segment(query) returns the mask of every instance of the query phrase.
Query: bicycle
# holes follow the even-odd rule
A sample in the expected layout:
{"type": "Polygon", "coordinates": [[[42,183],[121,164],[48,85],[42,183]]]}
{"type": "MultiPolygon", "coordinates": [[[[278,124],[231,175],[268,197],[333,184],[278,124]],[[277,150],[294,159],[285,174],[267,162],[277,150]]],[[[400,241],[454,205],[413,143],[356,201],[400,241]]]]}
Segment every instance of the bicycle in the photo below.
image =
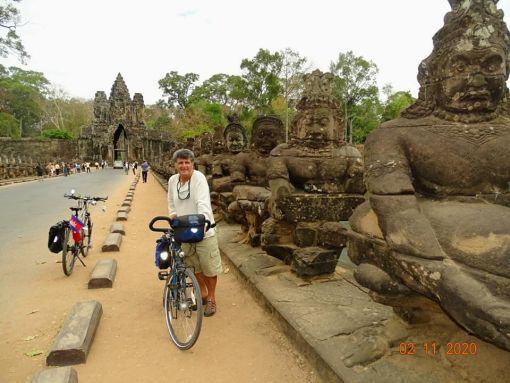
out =
{"type": "Polygon", "coordinates": [[[93,225],[91,219],[89,209],[89,204],[96,205],[98,201],[106,201],[109,197],[99,197],[79,196],[74,194],[73,190],[70,194],[63,194],[66,198],[78,201],[78,207],[69,207],[74,213],[69,221],[64,220],[64,236],[62,246],[62,261],[63,271],[66,276],[70,276],[73,270],[77,258],[85,268],[86,266],[79,253],[85,258],[88,254],[91,245],[92,229],[93,225]]]}
{"type": "MultiPolygon", "coordinates": [[[[152,219],[149,225],[150,230],[164,233],[157,242],[156,259],[157,266],[161,269],[167,269],[158,272],[158,278],[165,281],[163,296],[163,302],[166,324],[171,340],[181,350],[190,349],[196,342],[199,336],[203,317],[201,292],[199,284],[193,270],[185,265],[183,259],[184,253],[179,242],[176,241],[171,218],[163,216],[157,216],[152,219]],[[169,223],[170,228],[157,228],[153,225],[159,221],[165,221],[169,223]]],[[[210,222],[206,221],[206,232],[210,226],[210,222]]]]}

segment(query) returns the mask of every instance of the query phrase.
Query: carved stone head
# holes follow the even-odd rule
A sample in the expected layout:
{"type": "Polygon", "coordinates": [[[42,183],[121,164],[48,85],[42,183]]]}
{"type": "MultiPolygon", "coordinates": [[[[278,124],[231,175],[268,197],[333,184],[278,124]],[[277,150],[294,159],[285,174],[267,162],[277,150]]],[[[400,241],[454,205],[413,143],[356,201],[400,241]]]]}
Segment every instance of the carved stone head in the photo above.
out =
{"type": "Polygon", "coordinates": [[[226,145],[228,151],[235,154],[241,152],[246,146],[246,134],[244,128],[239,123],[235,122],[230,122],[224,130],[224,137],[226,145]]]}
{"type": "Polygon", "coordinates": [[[510,40],[508,30],[503,20],[503,14],[496,6],[497,0],[449,0],[453,10],[445,16],[445,25],[433,36],[434,48],[430,56],[420,64],[418,78],[420,90],[418,101],[403,114],[407,117],[413,117],[413,113],[421,116],[433,113],[437,116],[446,119],[467,122],[477,122],[495,118],[507,94],[506,81],[509,71],[509,56],[510,40]]]}
{"type": "Polygon", "coordinates": [[[278,117],[272,116],[260,116],[253,122],[252,134],[251,147],[259,152],[263,154],[269,154],[274,147],[285,141],[285,135],[283,123],[278,117]]]}
{"type": "Polygon", "coordinates": [[[332,94],[332,87],[333,75],[316,70],[310,74],[305,75],[305,89],[302,97],[297,106],[298,112],[293,122],[294,135],[295,139],[303,141],[308,146],[321,146],[333,142],[341,143],[343,135],[343,126],[338,105],[332,94]]]}

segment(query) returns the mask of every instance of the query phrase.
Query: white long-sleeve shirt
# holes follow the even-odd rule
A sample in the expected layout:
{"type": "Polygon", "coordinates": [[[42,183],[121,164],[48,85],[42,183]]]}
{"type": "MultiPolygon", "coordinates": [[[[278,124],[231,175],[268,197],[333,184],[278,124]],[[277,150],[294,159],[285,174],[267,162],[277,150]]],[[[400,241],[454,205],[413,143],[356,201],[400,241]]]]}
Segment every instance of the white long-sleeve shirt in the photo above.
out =
{"type": "MultiPolygon", "coordinates": [[[[169,179],[168,184],[168,206],[169,214],[176,213],[178,216],[192,214],[204,214],[205,218],[213,224],[214,220],[210,199],[209,188],[206,178],[203,173],[194,169],[188,184],[180,185],[180,197],[185,198],[188,194],[188,189],[190,196],[188,199],[179,199],[177,188],[179,181],[179,174],[172,175],[169,179]]],[[[215,229],[213,228],[207,231],[205,238],[210,237],[215,235],[215,229]]]]}

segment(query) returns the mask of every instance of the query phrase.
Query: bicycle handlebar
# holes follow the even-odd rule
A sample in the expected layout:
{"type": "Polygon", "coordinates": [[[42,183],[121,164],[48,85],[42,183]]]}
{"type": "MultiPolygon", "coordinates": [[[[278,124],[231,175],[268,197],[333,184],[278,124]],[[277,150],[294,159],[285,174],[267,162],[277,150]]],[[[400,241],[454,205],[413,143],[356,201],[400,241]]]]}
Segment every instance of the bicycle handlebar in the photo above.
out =
{"type": "Polygon", "coordinates": [[[104,197],[97,197],[83,196],[85,197],[74,195],[75,194],[68,195],[70,194],[64,194],[64,198],[65,197],[69,199],[79,200],[90,201],[106,201],[108,198],[108,196],[104,197]]]}
{"type": "MultiPolygon", "coordinates": [[[[172,227],[172,219],[166,216],[156,216],[151,220],[149,224],[149,228],[151,231],[167,233],[169,229],[173,228],[172,227]],[[159,221],[164,221],[168,222],[170,227],[168,228],[158,228],[154,227],[154,224],[159,221]]],[[[209,220],[205,220],[206,225],[205,232],[207,232],[212,226],[210,221],[209,220]]]]}
{"type": "Polygon", "coordinates": [[[151,220],[149,224],[149,228],[151,231],[160,232],[164,232],[164,233],[168,232],[169,229],[171,229],[171,224],[172,220],[169,217],[165,216],[156,216],[151,220]],[[163,228],[158,228],[154,227],[154,224],[159,221],[164,221],[168,222],[170,227],[165,229],[163,228]]]}

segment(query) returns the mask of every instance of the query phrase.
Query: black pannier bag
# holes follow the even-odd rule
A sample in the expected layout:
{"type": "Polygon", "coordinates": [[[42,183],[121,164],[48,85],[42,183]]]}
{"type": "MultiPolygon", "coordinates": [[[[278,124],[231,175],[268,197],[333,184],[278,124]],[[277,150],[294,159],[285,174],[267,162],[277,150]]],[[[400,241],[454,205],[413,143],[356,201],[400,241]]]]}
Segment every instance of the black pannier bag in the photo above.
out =
{"type": "Polygon", "coordinates": [[[193,243],[202,241],[204,237],[206,220],[204,214],[191,214],[189,215],[179,216],[173,219],[171,225],[174,230],[174,236],[176,241],[182,243],[193,243]]]}
{"type": "Polygon", "coordinates": [[[49,231],[48,240],[48,248],[51,252],[55,253],[59,253],[63,248],[63,243],[65,232],[65,221],[61,221],[56,224],[50,227],[49,231]]]}

